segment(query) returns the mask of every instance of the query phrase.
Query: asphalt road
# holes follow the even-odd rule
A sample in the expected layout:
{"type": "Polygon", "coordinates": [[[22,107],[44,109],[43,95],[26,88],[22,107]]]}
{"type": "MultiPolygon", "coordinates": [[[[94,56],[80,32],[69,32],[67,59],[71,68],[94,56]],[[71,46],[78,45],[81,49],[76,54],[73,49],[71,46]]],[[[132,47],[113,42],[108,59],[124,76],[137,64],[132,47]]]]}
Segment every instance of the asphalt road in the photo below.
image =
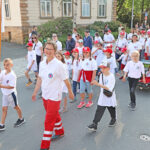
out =
{"type": "MultiPolygon", "coordinates": [[[[147,142],[140,140],[140,135],[145,134],[150,135],[150,90],[142,91],[137,90],[136,94],[137,96],[137,111],[131,111],[127,108],[129,101],[129,93],[128,86],[127,82],[123,83],[117,79],[116,90],[117,99],[118,103],[117,110],[117,126],[109,128],[108,125],[110,118],[108,111],[106,109],[104,116],[99,124],[98,129],[96,133],[92,133],[88,131],[87,126],[92,122],[95,112],[98,98],[99,94],[99,88],[94,87],[94,105],[89,109],[84,108],[79,111],[76,107],[79,102],[79,96],[77,102],[73,104],[68,103],[68,112],[62,114],[62,118],[65,131],[65,136],[58,140],[51,143],[51,150],[144,150],[150,150],[150,142],[147,142]]],[[[26,124],[18,128],[13,128],[13,124],[17,121],[17,116],[14,110],[10,106],[8,113],[6,121],[6,131],[0,133],[0,150],[39,150],[42,137],[43,130],[44,124],[44,118],[45,112],[42,104],[42,100],[38,97],[36,102],[31,102],[31,96],[34,88],[34,84],[30,87],[25,87],[26,80],[24,76],[19,78],[18,77],[17,87],[19,103],[22,109],[24,116],[26,120],[26,124]]],[[[0,111],[1,116],[1,109],[0,111]]],[[[1,102],[0,107],[1,108],[1,102]]]]}

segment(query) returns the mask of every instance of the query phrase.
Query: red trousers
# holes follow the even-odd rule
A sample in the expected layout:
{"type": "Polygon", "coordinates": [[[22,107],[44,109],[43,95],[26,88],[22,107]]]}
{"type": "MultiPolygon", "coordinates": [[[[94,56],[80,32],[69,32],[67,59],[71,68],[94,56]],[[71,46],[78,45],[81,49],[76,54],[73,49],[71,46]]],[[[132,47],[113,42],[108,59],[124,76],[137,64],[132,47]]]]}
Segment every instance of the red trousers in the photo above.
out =
{"type": "Polygon", "coordinates": [[[45,122],[44,124],[45,128],[42,141],[41,144],[41,149],[48,149],[50,147],[51,139],[53,132],[54,130],[55,134],[56,135],[60,135],[64,134],[64,127],[63,129],[61,118],[59,112],[60,105],[60,101],[44,100],[43,98],[43,104],[45,108],[46,111],[45,122]]]}

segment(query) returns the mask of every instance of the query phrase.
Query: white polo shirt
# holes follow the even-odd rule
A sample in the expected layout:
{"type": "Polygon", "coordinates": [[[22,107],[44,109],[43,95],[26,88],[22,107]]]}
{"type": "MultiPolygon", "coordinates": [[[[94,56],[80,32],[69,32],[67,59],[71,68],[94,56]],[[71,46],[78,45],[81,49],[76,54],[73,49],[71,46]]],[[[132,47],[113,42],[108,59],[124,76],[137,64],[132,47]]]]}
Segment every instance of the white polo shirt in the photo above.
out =
{"type": "Polygon", "coordinates": [[[73,79],[71,80],[76,81],[77,81],[79,74],[79,67],[80,63],[79,60],[74,60],[73,63],[72,67],[73,71],[73,79]]]}
{"type": "Polygon", "coordinates": [[[62,49],[62,43],[60,41],[56,41],[57,49],[59,51],[63,50],[62,49]]]}
{"type": "Polygon", "coordinates": [[[138,42],[134,42],[136,43],[131,42],[128,46],[128,48],[127,48],[129,52],[129,56],[131,57],[131,55],[134,51],[138,51],[142,49],[141,44],[138,42]]]}
{"type": "Polygon", "coordinates": [[[34,43],[33,46],[33,50],[35,50],[36,55],[41,56],[41,49],[40,49],[42,46],[42,44],[39,40],[38,43],[34,43]]]}
{"type": "Polygon", "coordinates": [[[2,93],[4,94],[2,95],[9,95],[14,92],[16,92],[16,82],[17,78],[16,75],[12,70],[10,73],[6,74],[6,70],[3,70],[0,74],[0,80],[1,84],[5,86],[9,86],[14,87],[13,89],[9,89],[1,88],[2,93]]]}
{"type": "Polygon", "coordinates": [[[42,89],[42,97],[46,100],[60,101],[62,98],[62,89],[64,80],[68,79],[68,72],[64,66],[64,64],[55,58],[52,60],[47,64],[45,59],[40,63],[39,76],[42,80],[41,91],[42,89]]]}
{"type": "Polygon", "coordinates": [[[136,63],[132,61],[129,61],[126,65],[124,69],[124,72],[128,72],[128,77],[138,79],[141,77],[141,74],[145,74],[144,66],[142,62],[140,61],[139,61],[136,63]]]}

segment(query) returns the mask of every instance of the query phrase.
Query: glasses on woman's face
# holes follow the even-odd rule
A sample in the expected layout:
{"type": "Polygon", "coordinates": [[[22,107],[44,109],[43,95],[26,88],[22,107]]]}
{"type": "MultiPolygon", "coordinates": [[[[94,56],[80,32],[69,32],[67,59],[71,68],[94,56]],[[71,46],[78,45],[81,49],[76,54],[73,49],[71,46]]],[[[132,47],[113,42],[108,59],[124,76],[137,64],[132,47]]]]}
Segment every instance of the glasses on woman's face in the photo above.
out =
{"type": "Polygon", "coordinates": [[[55,49],[44,48],[47,50],[53,50],[55,49]]]}
{"type": "Polygon", "coordinates": [[[34,39],[38,39],[35,37],[31,38],[34,39]]]}

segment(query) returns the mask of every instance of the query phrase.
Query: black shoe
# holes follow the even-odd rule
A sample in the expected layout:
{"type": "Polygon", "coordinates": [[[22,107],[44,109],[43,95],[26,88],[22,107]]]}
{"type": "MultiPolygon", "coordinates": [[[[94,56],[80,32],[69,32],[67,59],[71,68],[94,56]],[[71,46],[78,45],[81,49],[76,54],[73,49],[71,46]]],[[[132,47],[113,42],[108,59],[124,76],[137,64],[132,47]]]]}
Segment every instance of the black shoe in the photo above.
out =
{"type": "Polygon", "coordinates": [[[116,122],[116,119],[111,119],[110,124],[109,122],[109,127],[115,126],[116,122]]]}
{"type": "Polygon", "coordinates": [[[23,117],[22,121],[21,119],[18,119],[16,123],[15,122],[14,127],[18,127],[25,123],[25,119],[23,117]]]}
{"type": "Polygon", "coordinates": [[[4,131],[6,129],[5,126],[6,125],[0,125],[0,131],[4,131]]]}
{"type": "Polygon", "coordinates": [[[137,104],[131,103],[127,106],[133,111],[136,109],[136,105],[137,104]]]}
{"type": "Polygon", "coordinates": [[[97,129],[97,125],[94,123],[92,123],[92,124],[88,126],[88,129],[91,131],[96,131],[97,129]]]}

